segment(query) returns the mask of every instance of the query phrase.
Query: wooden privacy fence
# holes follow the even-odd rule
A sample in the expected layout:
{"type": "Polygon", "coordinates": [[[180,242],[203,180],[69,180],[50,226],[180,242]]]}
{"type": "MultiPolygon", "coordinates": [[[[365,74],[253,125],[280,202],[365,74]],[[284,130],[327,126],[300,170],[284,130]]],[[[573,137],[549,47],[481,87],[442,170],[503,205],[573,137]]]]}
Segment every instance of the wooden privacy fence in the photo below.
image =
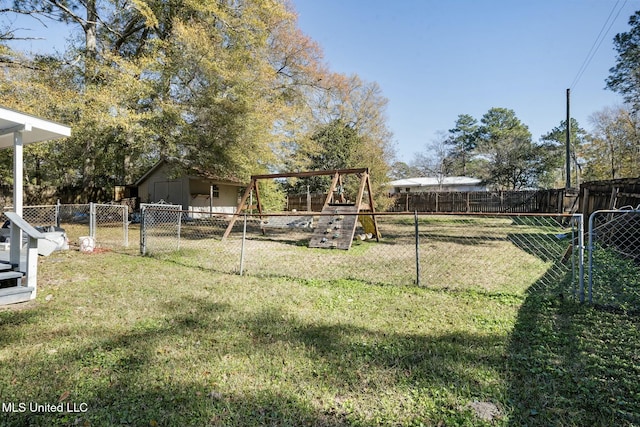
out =
{"type": "MultiPolygon", "coordinates": [[[[442,212],[515,213],[555,213],[570,212],[576,196],[565,198],[565,189],[548,190],[460,192],[431,192],[391,194],[387,196],[393,200],[388,210],[392,212],[442,212]]],[[[309,211],[321,211],[326,195],[319,193],[288,195],[286,211],[309,211]]]]}
{"type": "Polygon", "coordinates": [[[428,212],[467,212],[500,213],[508,212],[513,213],[557,213],[571,210],[565,199],[565,192],[563,188],[556,190],[499,191],[475,192],[434,192],[393,194],[389,196],[395,200],[391,209],[395,212],[409,211],[428,212]]]}
{"type": "Polygon", "coordinates": [[[326,197],[326,193],[310,193],[308,194],[296,194],[288,195],[287,198],[286,211],[301,211],[320,212],[323,208],[326,197]]]}
{"type": "Polygon", "coordinates": [[[640,206],[640,177],[636,178],[630,178],[602,181],[584,182],[580,187],[580,211],[587,219],[594,211],[615,209],[632,206],[633,208],[640,206]]]}

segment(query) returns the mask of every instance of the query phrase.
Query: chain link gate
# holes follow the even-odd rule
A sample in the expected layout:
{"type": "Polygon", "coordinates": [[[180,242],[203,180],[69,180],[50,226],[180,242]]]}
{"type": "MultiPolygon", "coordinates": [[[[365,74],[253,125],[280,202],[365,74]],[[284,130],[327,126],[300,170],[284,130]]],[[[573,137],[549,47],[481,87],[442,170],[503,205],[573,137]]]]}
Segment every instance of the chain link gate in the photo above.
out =
{"type": "Polygon", "coordinates": [[[99,245],[114,247],[119,246],[129,247],[128,232],[128,227],[129,223],[128,216],[128,206],[124,205],[106,204],[100,204],[90,203],[90,234],[99,245]]]}
{"type": "Polygon", "coordinates": [[[59,227],[64,229],[68,237],[71,244],[79,244],[80,238],[82,237],[91,235],[90,221],[91,210],[89,204],[57,204],[58,214],[57,223],[59,227]]]}
{"type": "Polygon", "coordinates": [[[594,304],[608,308],[634,312],[640,312],[640,210],[636,209],[628,210],[603,210],[594,212],[589,219],[588,256],[588,300],[594,304]]]}
{"type": "Polygon", "coordinates": [[[159,252],[176,251],[180,249],[181,227],[183,213],[181,205],[174,205],[162,203],[155,204],[141,204],[140,235],[140,254],[145,255],[151,252],[159,252]]]}

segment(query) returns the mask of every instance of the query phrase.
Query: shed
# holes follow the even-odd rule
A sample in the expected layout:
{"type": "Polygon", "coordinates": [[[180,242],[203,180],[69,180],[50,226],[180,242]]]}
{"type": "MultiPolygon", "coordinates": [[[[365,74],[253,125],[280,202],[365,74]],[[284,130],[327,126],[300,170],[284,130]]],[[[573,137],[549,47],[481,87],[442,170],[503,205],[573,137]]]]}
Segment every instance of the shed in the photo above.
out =
{"type": "Polygon", "coordinates": [[[392,193],[396,194],[401,193],[409,193],[432,192],[440,191],[441,192],[462,192],[487,191],[487,187],[483,184],[481,179],[463,176],[452,176],[450,177],[420,177],[403,179],[392,181],[388,184],[393,188],[392,193]]]}
{"type": "Polygon", "coordinates": [[[134,184],[138,190],[138,195],[141,203],[155,203],[161,201],[182,206],[183,208],[195,212],[192,216],[197,217],[199,212],[206,213],[216,213],[233,214],[237,206],[243,185],[239,180],[225,179],[217,177],[210,173],[190,171],[177,163],[164,160],[160,160],[134,184]]]}

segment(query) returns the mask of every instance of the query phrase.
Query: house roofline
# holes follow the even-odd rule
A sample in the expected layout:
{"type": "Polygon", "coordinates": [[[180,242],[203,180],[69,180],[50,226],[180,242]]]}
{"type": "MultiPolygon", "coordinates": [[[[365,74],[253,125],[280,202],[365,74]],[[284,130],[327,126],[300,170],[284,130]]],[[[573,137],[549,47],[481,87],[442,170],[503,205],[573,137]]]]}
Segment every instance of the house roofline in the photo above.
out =
{"type": "MultiPolygon", "coordinates": [[[[206,173],[200,173],[192,168],[184,167],[186,174],[189,178],[200,178],[227,184],[231,184],[239,186],[247,185],[239,180],[224,179],[219,177],[212,176],[206,173]]],[[[154,173],[159,169],[166,164],[170,164],[172,161],[165,159],[161,159],[155,164],[141,177],[134,183],[134,186],[140,186],[144,182],[154,173]]]]}

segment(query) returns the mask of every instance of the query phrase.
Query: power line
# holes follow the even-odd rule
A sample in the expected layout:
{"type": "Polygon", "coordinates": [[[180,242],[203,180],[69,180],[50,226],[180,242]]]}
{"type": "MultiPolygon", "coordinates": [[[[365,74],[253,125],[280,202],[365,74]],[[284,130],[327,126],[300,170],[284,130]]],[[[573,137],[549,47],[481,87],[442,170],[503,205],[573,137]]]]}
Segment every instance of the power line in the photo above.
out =
{"type": "Polygon", "coordinates": [[[584,73],[608,34],[627,2],[626,0],[613,16],[621,0],[617,0],[597,36],[579,70],[573,80],[570,89],[575,88],[584,73]]]}

